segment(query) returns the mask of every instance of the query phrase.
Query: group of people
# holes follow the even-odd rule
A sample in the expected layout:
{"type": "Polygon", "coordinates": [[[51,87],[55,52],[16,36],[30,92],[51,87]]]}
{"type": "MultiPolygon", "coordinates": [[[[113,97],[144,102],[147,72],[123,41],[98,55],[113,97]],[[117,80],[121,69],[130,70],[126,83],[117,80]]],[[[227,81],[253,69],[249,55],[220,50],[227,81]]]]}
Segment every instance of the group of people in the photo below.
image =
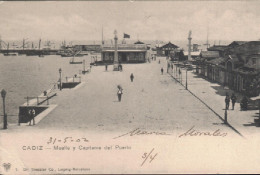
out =
{"type": "Polygon", "coordinates": [[[154,61],[156,60],[156,57],[154,56],[150,57],[152,58],[148,57],[148,59],[147,59],[150,64],[152,59],[153,62],[154,61]]]}
{"type": "MultiPolygon", "coordinates": [[[[232,110],[234,110],[235,104],[237,100],[237,98],[233,92],[230,98],[228,92],[226,95],[225,102],[226,106],[226,110],[230,109],[229,108],[230,100],[232,103],[232,110]]],[[[244,96],[241,101],[240,104],[240,106],[241,110],[247,110],[248,108],[248,100],[246,96],[244,96]]]]}
{"type": "Polygon", "coordinates": [[[232,103],[232,110],[234,110],[234,108],[237,98],[233,92],[230,98],[228,93],[227,92],[225,100],[226,106],[227,111],[229,109],[230,99],[232,103]]]}
{"type": "Polygon", "coordinates": [[[151,57],[152,61],[156,61],[156,56],[153,56],[151,57]]]}
{"type": "MultiPolygon", "coordinates": [[[[118,66],[118,70],[121,71],[123,71],[123,67],[122,64],[119,64],[118,66]]],[[[108,64],[105,64],[105,71],[109,70],[108,69],[108,64]]]]}

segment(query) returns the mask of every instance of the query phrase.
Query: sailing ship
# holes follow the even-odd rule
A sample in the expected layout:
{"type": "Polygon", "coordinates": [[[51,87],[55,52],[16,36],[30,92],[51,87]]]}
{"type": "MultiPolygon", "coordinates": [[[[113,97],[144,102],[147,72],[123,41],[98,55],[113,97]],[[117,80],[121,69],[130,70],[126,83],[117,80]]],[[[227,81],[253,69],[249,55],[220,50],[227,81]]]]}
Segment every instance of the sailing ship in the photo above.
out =
{"type": "Polygon", "coordinates": [[[4,53],[4,56],[17,56],[19,54],[16,52],[10,52],[9,49],[9,41],[7,44],[7,52],[4,53]]]}

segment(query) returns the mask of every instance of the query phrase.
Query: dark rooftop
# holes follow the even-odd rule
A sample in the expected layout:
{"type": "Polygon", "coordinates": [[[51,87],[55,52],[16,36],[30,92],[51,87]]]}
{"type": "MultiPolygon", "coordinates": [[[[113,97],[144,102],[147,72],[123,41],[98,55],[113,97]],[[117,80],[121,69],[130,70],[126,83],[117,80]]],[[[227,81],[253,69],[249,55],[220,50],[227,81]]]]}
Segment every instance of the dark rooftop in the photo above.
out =
{"type": "Polygon", "coordinates": [[[133,44],[146,44],[142,42],[138,40],[138,41],[133,44]]]}
{"type": "Polygon", "coordinates": [[[170,42],[166,44],[159,48],[179,48],[177,45],[173,44],[170,42]]]}

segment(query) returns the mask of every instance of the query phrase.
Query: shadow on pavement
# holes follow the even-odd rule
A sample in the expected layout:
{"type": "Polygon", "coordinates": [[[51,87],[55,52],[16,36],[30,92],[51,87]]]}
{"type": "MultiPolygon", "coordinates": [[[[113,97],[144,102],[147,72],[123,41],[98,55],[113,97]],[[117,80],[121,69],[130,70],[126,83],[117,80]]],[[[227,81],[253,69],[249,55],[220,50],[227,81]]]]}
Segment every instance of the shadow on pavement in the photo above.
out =
{"type": "Polygon", "coordinates": [[[248,126],[246,127],[251,126],[260,127],[260,123],[259,114],[257,113],[255,113],[255,115],[250,116],[255,118],[253,124],[252,122],[248,124],[243,124],[243,126],[248,126]]]}
{"type": "Polygon", "coordinates": [[[251,126],[259,127],[260,125],[259,125],[256,123],[251,123],[247,124],[244,124],[242,125],[248,127],[251,126]]]}
{"type": "Polygon", "coordinates": [[[223,122],[221,123],[211,123],[214,125],[225,125],[225,123],[223,122]]]}
{"type": "MultiPolygon", "coordinates": [[[[237,98],[236,103],[240,103],[241,99],[242,101],[243,95],[239,93],[236,93],[234,91],[229,89],[224,89],[223,86],[219,85],[221,86],[211,86],[212,88],[216,90],[216,94],[222,96],[223,96],[223,101],[224,103],[224,98],[226,95],[227,92],[231,97],[232,93],[235,93],[236,96],[237,98]]],[[[249,97],[248,99],[248,110],[256,110],[258,109],[258,105],[257,100],[251,100],[249,97]]]]}

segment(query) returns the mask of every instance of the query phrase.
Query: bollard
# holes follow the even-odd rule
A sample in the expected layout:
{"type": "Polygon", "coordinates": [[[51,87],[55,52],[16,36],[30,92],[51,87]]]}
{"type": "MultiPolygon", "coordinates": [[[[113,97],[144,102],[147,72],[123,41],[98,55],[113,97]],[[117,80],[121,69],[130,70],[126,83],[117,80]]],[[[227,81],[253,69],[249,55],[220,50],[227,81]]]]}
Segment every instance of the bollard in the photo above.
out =
{"type": "Polygon", "coordinates": [[[37,95],[37,105],[39,105],[39,97],[37,95]]]}
{"type": "Polygon", "coordinates": [[[27,106],[29,106],[29,97],[27,95],[27,106]]]}
{"type": "Polygon", "coordinates": [[[62,81],[61,77],[62,69],[60,67],[59,71],[60,77],[60,92],[62,89],[62,81]]]}
{"type": "Polygon", "coordinates": [[[66,82],[68,82],[68,77],[66,77],[66,82]]]}
{"type": "Polygon", "coordinates": [[[228,123],[227,120],[227,109],[225,109],[225,114],[224,115],[225,119],[224,117],[224,123],[227,124],[228,123]]]}
{"type": "Polygon", "coordinates": [[[187,91],[188,88],[187,79],[187,67],[186,69],[186,87],[185,85],[187,91]]]}
{"type": "Polygon", "coordinates": [[[47,95],[47,105],[49,105],[49,99],[47,95]]]}

